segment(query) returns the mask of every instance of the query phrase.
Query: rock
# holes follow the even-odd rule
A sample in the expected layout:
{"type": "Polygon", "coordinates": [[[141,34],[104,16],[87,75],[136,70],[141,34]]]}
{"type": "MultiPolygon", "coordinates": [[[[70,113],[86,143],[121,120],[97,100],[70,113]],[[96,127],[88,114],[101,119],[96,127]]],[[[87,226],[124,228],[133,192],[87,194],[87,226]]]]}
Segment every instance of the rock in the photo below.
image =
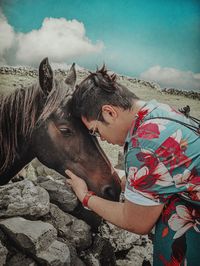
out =
{"type": "Polygon", "coordinates": [[[28,179],[34,182],[34,181],[37,182],[37,174],[35,169],[32,165],[31,163],[30,163],[27,168],[26,175],[27,179],[28,179]]]}
{"type": "Polygon", "coordinates": [[[10,213],[13,212],[13,215],[32,215],[37,217],[38,216],[43,215],[47,213],[49,209],[49,199],[48,194],[45,190],[38,186],[35,186],[32,182],[27,180],[22,181],[14,184],[10,184],[5,186],[0,187],[0,198],[1,202],[0,209],[1,210],[0,217],[4,216],[8,217],[12,214],[10,213]],[[25,209],[28,208],[29,210],[25,209]]]}
{"type": "Polygon", "coordinates": [[[0,265],[5,265],[6,259],[8,252],[7,248],[1,243],[1,240],[0,242],[0,265]]]}
{"type": "Polygon", "coordinates": [[[71,216],[73,221],[72,225],[64,232],[66,237],[69,241],[73,243],[78,250],[83,250],[89,247],[92,243],[92,238],[90,228],[90,226],[83,221],[71,216]]]}
{"type": "Polygon", "coordinates": [[[72,225],[73,221],[70,215],[62,211],[58,206],[51,203],[50,204],[50,209],[48,214],[47,214],[43,217],[42,218],[43,221],[47,221],[51,223],[57,230],[62,232],[63,231],[62,229],[67,226],[67,227],[72,225]]]}
{"type": "Polygon", "coordinates": [[[110,242],[115,251],[118,252],[122,250],[128,250],[134,246],[132,245],[142,245],[143,243],[143,236],[138,235],[119,228],[112,224],[107,222],[105,222],[101,225],[100,230],[100,235],[106,239],[108,239],[110,242]]]}
{"type": "Polygon", "coordinates": [[[58,232],[58,236],[66,240],[67,240],[79,250],[83,250],[87,248],[91,245],[92,241],[92,237],[90,227],[83,221],[76,218],[71,215],[64,212],[58,208],[59,207],[51,203],[49,214],[45,215],[42,219],[50,223],[56,228],[58,232]]]}
{"type": "Polygon", "coordinates": [[[65,244],[56,240],[55,239],[48,247],[48,248],[36,254],[37,259],[41,265],[58,266],[71,266],[70,259],[70,254],[68,246],[65,244]]]}
{"type": "Polygon", "coordinates": [[[80,220],[82,220],[86,222],[91,228],[91,231],[95,233],[99,232],[98,231],[99,226],[101,225],[102,219],[101,217],[94,212],[89,210],[85,209],[81,203],[79,202],[78,206],[75,209],[75,210],[70,213],[72,215],[80,220]]]}
{"type": "Polygon", "coordinates": [[[128,253],[126,257],[126,259],[127,259],[132,262],[134,261],[135,263],[135,265],[143,265],[145,261],[146,266],[149,261],[149,265],[153,265],[153,256],[152,258],[153,251],[153,247],[151,242],[147,242],[149,243],[144,246],[134,246],[128,253]]]}
{"type": "Polygon", "coordinates": [[[22,181],[0,187],[0,218],[6,217],[19,216],[24,216],[39,217],[48,213],[49,209],[49,196],[46,190],[38,186],[35,186],[31,181],[27,180],[22,181]]]}
{"type": "Polygon", "coordinates": [[[39,182],[45,181],[47,181],[42,179],[46,177],[49,179],[53,180],[58,183],[65,185],[65,183],[66,177],[65,177],[54,170],[47,167],[40,163],[38,159],[33,159],[31,163],[32,167],[35,169],[37,176],[39,176],[40,181],[39,182]]]}
{"type": "Polygon", "coordinates": [[[119,228],[107,222],[105,222],[101,225],[100,230],[100,235],[106,239],[108,239],[114,249],[117,258],[117,265],[120,266],[132,266],[134,261],[135,265],[141,265],[145,261],[150,261],[150,265],[152,263],[153,259],[153,247],[152,242],[147,235],[143,236],[138,235],[119,228]],[[118,254],[120,254],[120,258],[119,259],[118,254]]]}
{"type": "Polygon", "coordinates": [[[7,265],[10,266],[17,266],[21,265],[26,266],[37,266],[38,264],[31,258],[26,255],[19,252],[18,253],[14,255],[7,261],[7,265]]]}
{"type": "Polygon", "coordinates": [[[66,212],[70,212],[74,210],[78,204],[78,200],[76,196],[70,187],[66,186],[67,185],[60,184],[52,180],[49,180],[39,183],[39,185],[48,191],[50,197],[50,201],[55,204],[59,206],[62,210],[66,212]]]}
{"type": "Polygon", "coordinates": [[[114,266],[116,265],[116,261],[114,251],[109,241],[99,236],[96,236],[94,240],[93,244],[90,249],[86,250],[87,251],[82,252],[81,256],[83,260],[87,266],[110,266],[114,266]]]}
{"type": "Polygon", "coordinates": [[[59,241],[64,243],[68,246],[70,253],[70,259],[71,263],[70,266],[85,266],[84,262],[78,257],[76,249],[68,240],[58,237],[58,239],[59,241]]]}
{"type": "Polygon", "coordinates": [[[15,218],[11,218],[0,221],[0,227],[9,238],[16,243],[19,248],[28,252],[35,255],[37,253],[47,249],[47,248],[54,240],[57,236],[57,232],[56,230],[51,224],[40,221],[30,221],[25,219],[21,217],[13,217],[15,218]]]}

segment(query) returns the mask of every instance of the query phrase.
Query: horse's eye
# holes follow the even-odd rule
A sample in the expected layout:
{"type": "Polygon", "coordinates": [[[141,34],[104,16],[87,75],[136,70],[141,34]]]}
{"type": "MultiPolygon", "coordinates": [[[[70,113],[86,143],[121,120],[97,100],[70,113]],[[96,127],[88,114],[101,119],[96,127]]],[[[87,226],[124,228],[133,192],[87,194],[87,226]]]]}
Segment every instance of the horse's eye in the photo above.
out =
{"type": "Polygon", "coordinates": [[[60,132],[64,135],[67,136],[73,135],[72,134],[72,130],[66,127],[59,127],[60,132]]]}

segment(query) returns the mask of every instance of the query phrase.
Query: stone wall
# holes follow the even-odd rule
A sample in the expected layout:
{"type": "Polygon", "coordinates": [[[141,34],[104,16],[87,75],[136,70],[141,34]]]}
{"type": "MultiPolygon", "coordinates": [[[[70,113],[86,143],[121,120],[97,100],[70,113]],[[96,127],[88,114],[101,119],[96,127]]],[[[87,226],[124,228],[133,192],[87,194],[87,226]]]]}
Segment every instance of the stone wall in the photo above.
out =
{"type": "Polygon", "coordinates": [[[38,265],[66,265],[79,266],[83,265],[92,266],[114,266],[141,265],[148,261],[148,265],[152,264],[152,244],[148,236],[140,236],[128,232],[103,221],[93,213],[84,209],[69,186],[65,185],[65,178],[57,173],[41,165],[37,160],[34,160],[24,169],[7,185],[0,187],[0,265],[11,265],[9,266],[29,265],[33,266],[38,265]]]}
{"type": "MultiPolygon", "coordinates": [[[[135,84],[139,84],[155,90],[160,91],[163,93],[165,93],[173,95],[182,95],[189,98],[196,99],[200,100],[200,92],[188,90],[189,91],[179,89],[171,88],[161,88],[157,83],[138,79],[136,78],[127,77],[122,75],[118,75],[118,79],[121,80],[127,80],[132,83],[135,84]]],[[[24,67],[19,67],[3,66],[1,67],[0,68],[0,74],[21,75],[19,76],[36,77],[38,74],[38,70],[36,69],[24,67]]],[[[88,75],[88,71],[83,69],[84,70],[77,70],[78,76],[81,79],[87,76],[88,75]]],[[[68,70],[65,71],[60,69],[56,69],[55,72],[56,76],[58,74],[65,76],[67,74],[68,70]]]]}

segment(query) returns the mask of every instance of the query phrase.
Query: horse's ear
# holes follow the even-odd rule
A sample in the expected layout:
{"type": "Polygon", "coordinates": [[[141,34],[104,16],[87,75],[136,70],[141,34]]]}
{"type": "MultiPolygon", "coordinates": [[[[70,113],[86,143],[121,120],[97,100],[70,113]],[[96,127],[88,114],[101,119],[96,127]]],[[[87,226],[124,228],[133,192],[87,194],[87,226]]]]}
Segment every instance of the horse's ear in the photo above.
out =
{"type": "Polygon", "coordinates": [[[72,88],[76,87],[75,86],[76,80],[76,76],[75,63],[73,63],[65,80],[65,83],[71,87],[72,88]]]}
{"type": "Polygon", "coordinates": [[[53,86],[53,72],[49,63],[48,58],[44,58],[41,62],[39,68],[39,82],[42,89],[46,96],[50,92],[53,86]]]}

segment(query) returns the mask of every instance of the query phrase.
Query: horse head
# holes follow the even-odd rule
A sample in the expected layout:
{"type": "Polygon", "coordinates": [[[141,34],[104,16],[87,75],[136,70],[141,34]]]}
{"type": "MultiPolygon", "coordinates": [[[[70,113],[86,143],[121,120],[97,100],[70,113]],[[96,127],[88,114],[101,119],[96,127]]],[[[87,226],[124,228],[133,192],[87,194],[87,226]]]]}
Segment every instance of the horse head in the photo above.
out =
{"type": "Polygon", "coordinates": [[[120,182],[118,176],[114,170],[105,154],[96,139],[88,134],[88,130],[81,121],[70,114],[70,101],[76,82],[76,75],[75,64],[73,64],[67,76],[64,80],[59,80],[54,77],[53,72],[47,58],[41,62],[39,69],[39,86],[42,92],[42,96],[40,100],[40,105],[43,106],[38,122],[32,133],[30,144],[30,149],[39,160],[42,163],[50,168],[52,168],[61,174],[66,176],[65,170],[69,169],[85,180],[89,188],[102,197],[113,200],[118,200],[120,191],[120,182]]]}

